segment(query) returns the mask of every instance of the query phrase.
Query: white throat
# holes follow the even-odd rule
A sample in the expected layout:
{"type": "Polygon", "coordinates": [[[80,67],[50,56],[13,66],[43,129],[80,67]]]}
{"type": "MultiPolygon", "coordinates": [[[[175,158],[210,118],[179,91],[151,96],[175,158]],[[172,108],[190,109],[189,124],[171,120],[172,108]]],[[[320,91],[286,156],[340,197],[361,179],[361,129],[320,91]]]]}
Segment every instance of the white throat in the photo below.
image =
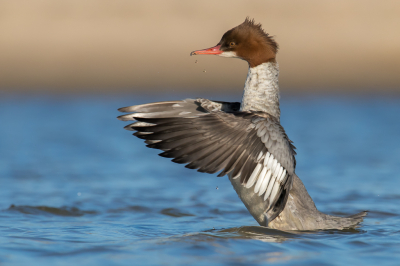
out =
{"type": "Polygon", "coordinates": [[[280,119],[279,96],[279,88],[278,83],[279,67],[277,63],[266,62],[255,67],[249,69],[246,81],[245,83],[244,92],[241,105],[241,111],[262,111],[274,116],[279,120],[280,119]]]}

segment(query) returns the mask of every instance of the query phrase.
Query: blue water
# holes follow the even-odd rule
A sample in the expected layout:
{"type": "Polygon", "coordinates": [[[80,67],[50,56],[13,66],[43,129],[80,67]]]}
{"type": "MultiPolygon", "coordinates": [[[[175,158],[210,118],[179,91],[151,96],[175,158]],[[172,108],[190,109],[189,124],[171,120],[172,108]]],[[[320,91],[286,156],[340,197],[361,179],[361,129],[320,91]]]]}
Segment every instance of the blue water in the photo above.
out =
{"type": "Polygon", "coordinates": [[[347,215],[366,210],[371,211],[357,230],[305,232],[282,232],[259,227],[238,198],[226,177],[219,178],[187,169],[157,155],[158,151],[146,148],[141,141],[122,128],[126,123],[116,120],[118,107],[157,100],[178,99],[186,97],[181,95],[148,98],[131,95],[110,96],[12,96],[2,95],[0,103],[0,265],[263,265],[269,263],[291,265],[400,265],[400,233],[400,98],[319,97],[315,98],[284,96],[281,104],[283,125],[297,148],[297,174],[303,181],[320,210],[330,214],[347,215]]]}

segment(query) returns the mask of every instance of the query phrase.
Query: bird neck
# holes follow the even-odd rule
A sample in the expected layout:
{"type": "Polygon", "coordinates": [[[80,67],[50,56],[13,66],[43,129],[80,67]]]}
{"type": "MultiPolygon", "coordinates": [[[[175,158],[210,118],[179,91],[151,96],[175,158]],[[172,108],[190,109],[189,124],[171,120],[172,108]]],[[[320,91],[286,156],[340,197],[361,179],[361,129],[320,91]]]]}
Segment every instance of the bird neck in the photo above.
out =
{"type": "Polygon", "coordinates": [[[262,111],[274,116],[279,120],[280,119],[279,96],[279,89],[278,82],[279,68],[278,63],[268,62],[259,65],[255,67],[249,68],[247,78],[245,83],[244,92],[241,105],[241,111],[262,111]]]}

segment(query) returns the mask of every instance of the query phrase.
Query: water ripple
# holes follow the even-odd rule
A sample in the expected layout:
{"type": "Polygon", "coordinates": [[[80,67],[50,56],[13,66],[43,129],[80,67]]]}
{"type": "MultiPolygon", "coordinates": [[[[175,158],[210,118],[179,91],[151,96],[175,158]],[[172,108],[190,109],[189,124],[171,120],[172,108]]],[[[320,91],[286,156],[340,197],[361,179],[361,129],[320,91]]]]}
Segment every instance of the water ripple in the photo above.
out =
{"type": "Polygon", "coordinates": [[[8,211],[15,211],[26,214],[37,215],[45,215],[50,214],[60,216],[73,216],[77,217],[82,216],[86,214],[97,214],[97,212],[95,211],[83,211],[75,207],[62,207],[60,208],[44,206],[21,206],[11,205],[8,209],[8,211]]]}
{"type": "MultiPolygon", "coordinates": [[[[348,97],[286,98],[282,101],[282,122],[286,131],[298,149],[296,173],[303,181],[320,211],[346,216],[364,210],[371,210],[358,229],[283,232],[259,226],[245,208],[226,177],[221,178],[192,171],[158,156],[157,151],[146,148],[141,141],[122,129],[123,123],[114,118],[119,114],[116,110],[119,106],[165,99],[129,97],[90,96],[70,97],[25,97],[19,96],[0,98],[0,242],[0,265],[7,265],[140,265],[264,265],[269,264],[292,265],[398,265],[400,260],[400,216],[399,191],[400,125],[396,116],[400,111],[400,99],[353,99],[348,97]]],[[[170,95],[171,99],[180,99],[188,96],[170,95]]]]}

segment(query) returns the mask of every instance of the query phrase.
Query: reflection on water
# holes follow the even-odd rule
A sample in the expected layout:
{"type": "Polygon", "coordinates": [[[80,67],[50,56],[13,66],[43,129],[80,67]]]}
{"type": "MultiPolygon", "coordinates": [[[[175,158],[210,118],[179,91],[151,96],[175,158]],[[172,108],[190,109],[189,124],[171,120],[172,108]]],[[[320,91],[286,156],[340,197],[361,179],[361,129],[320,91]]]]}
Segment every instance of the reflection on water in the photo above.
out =
{"type": "MultiPolygon", "coordinates": [[[[282,231],[260,226],[242,226],[223,229],[215,229],[215,228],[196,233],[192,233],[181,236],[174,236],[174,238],[187,238],[191,239],[196,238],[196,241],[201,239],[201,235],[206,237],[202,240],[207,240],[209,235],[209,237],[224,238],[236,238],[260,240],[266,242],[281,242],[310,234],[316,234],[320,233],[327,234],[336,234],[359,233],[364,232],[361,230],[352,228],[343,230],[331,230],[309,231],[282,231]]],[[[37,215],[76,216],[77,217],[85,215],[94,215],[99,213],[95,211],[84,211],[74,207],[63,207],[59,208],[43,206],[19,206],[11,205],[8,209],[8,211],[12,212],[16,211],[24,214],[37,215]]],[[[149,208],[138,206],[130,206],[126,208],[107,210],[107,213],[137,212],[138,213],[142,212],[146,213],[153,211],[149,208]]],[[[165,215],[173,217],[195,216],[196,215],[181,212],[179,209],[173,208],[168,208],[160,211],[159,213],[165,215]]]]}
{"type": "Polygon", "coordinates": [[[79,263],[95,265],[131,265],[133,261],[140,265],[260,265],[267,263],[322,265],[396,264],[398,260],[400,211],[399,172],[400,144],[398,140],[400,125],[398,118],[400,99],[302,99],[288,98],[282,102],[282,122],[298,149],[298,166],[296,172],[303,181],[321,211],[344,216],[364,210],[371,211],[358,229],[297,232],[284,232],[258,226],[236,195],[227,179],[192,171],[158,156],[157,151],[145,148],[141,140],[135,138],[121,128],[125,125],[116,119],[116,108],[150,100],[123,97],[109,98],[35,98],[7,97],[0,100],[0,158],[0,265],[69,265],[79,263]]]}
{"type": "Polygon", "coordinates": [[[282,242],[286,240],[296,238],[296,234],[277,230],[259,226],[244,226],[237,228],[232,228],[219,231],[222,233],[236,233],[241,238],[246,238],[264,241],[265,242],[282,242]]]}
{"type": "Polygon", "coordinates": [[[82,211],[75,207],[67,208],[69,207],[61,207],[61,208],[42,206],[18,206],[12,205],[7,209],[10,211],[18,211],[25,214],[39,215],[42,214],[50,214],[62,216],[82,216],[85,214],[96,214],[96,211],[82,211]]]}

